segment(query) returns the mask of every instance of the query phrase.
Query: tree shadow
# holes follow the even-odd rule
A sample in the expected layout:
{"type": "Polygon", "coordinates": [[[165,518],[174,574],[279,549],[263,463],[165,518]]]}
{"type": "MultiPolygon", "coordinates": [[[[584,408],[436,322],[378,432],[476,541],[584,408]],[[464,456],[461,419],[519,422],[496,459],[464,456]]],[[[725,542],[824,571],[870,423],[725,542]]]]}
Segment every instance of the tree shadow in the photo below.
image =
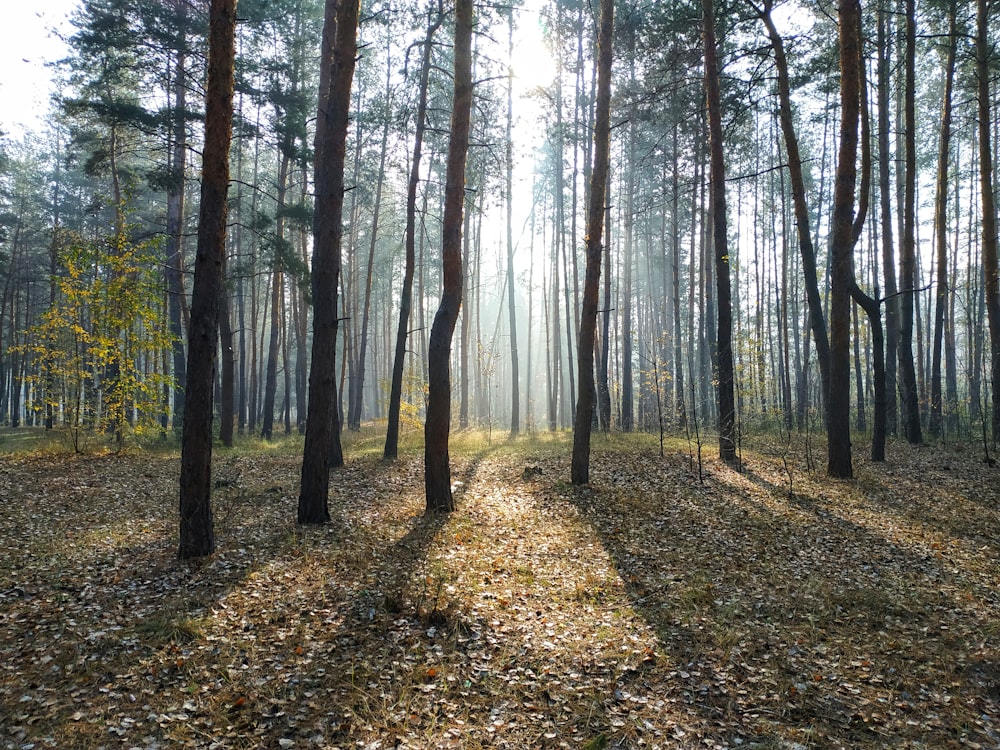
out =
{"type": "MultiPolygon", "coordinates": [[[[838,513],[831,501],[802,490],[792,493],[750,469],[740,474],[716,464],[704,488],[685,478],[684,457],[642,460],[642,487],[658,488],[638,496],[606,479],[620,476],[620,469],[603,464],[609,457],[597,455],[597,489],[571,489],[569,498],[595,530],[624,582],[633,607],[655,630],[672,671],[670,691],[731,742],[812,742],[821,746],[894,746],[922,740],[943,748],[963,737],[990,745],[997,738],[975,720],[996,710],[994,665],[1000,645],[993,622],[999,608],[988,590],[929,548],[899,543],[887,532],[838,513]],[[930,696],[936,689],[967,703],[968,711],[942,712],[930,696]],[[985,654],[982,666],[968,667],[968,654],[985,654]]],[[[888,512],[875,502],[873,511],[888,512]]]]}

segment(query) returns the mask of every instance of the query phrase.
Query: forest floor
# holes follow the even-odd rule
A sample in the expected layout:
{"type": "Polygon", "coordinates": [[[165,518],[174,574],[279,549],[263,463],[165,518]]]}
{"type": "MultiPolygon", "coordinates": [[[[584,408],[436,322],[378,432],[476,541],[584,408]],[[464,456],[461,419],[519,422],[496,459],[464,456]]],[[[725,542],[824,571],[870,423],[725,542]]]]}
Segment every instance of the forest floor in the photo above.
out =
{"type": "Polygon", "coordinates": [[[216,452],[214,505],[219,552],[202,562],[176,560],[177,453],[149,451],[115,456],[19,451],[0,456],[0,748],[785,748],[1000,748],[1000,469],[985,465],[974,447],[889,445],[889,461],[878,466],[857,455],[855,482],[828,480],[816,444],[810,448],[821,468],[809,470],[805,441],[746,446],[742,472],[707,459],[702,480],[684,441],[670,441],[663,459],[653,437],[595,437],[591,488],[569,485],[569,434],[487,442],[483,435],[455,436],[452,452],[459,510],[448,516],[423,516],[422,461],[415,446],[391,465],[377,458],[382,439],[373,429],[350,444],[348,464],[331,478],[333,523],[317,529],[295,526],[300,442],[216,452]]]}

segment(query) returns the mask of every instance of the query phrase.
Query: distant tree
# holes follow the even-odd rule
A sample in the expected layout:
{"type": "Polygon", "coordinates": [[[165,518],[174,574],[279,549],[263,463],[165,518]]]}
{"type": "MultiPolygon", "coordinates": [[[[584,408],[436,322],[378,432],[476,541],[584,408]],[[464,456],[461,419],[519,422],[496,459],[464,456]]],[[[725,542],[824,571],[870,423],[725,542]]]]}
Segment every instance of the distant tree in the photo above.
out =
{"type": "Polygon", "coordinates": [[[206,96],[205,136],[202,161],[202,179],[194,285],[190,318],[186,390],[181,459],[179,556],[184,559],[212,554],[215,545],[210,498],[214,380],[220,308],[225,282],[227,199],[229,180],[229,155],[232,133],[236,12],[236,0],[211,0],[209,12],[209,51],[206,96]]]}
{"type": "Polygon", "coordinates": [[[406,212],[404,242],[404,272],[400,297],[400,304],[393,359],[387,431],[384,449],[384,457],[391,460],[397,458],[404,366],[413,294],[413,284],[416,262],[415,256],[416,238],[416,208],[417,194],[420,178],[420,166],[426,122],[428,89],[433,37],[445,18],[441,4],[429,20],[422,45],[421,60],[414,127],[414,137],[406,199],[406,212]]]}
{"type": "Polygon", "coordinates": [[[451,412],[451,385],[450,360],[452,339],[461,304],[463,282],[462,231],[465,185],[465,172],[469,141],[470,120],[473,91],[471,43],[473,18],[473,0],[455,0],[454,68],[454,88],[447,164],[442,239],[442,296],[432,325],[428,355],[428,396],[425,426],[425,486],[427,511],[450,511],[454,509],[449,456],[449,443],[451,412]]]}

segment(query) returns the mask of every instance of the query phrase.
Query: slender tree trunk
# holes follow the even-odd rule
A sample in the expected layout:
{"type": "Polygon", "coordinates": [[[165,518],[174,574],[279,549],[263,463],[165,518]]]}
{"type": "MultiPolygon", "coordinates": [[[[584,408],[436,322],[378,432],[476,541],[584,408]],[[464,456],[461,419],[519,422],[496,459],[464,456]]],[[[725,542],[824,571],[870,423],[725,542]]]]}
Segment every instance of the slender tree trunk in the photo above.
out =
{"type": "Polygon", "coordinates": [[[922,442],[918,389],[913,351],[914,301],[916,250],[915,232],[916,212],[915,78],[915,54],[916,38],[915,0],[906,0],[906,27],[904,114],[905,157],[904,178],[903,231],[900,253],[900,333],[898,343],[899,387],[903,410],[903,421],[904,433],[908,442],[914,445],[922,442]]]}
{"type": "Polygon", "coordinates": [[[587,256],[580,326],[580,337],[577,349],[578,369],[580,388],[577,402],[571,470],[571,482],[578,485],[589,483],[590,445],[595,388],[593,359],[598,302],[598,286],[600,280],[605,197],[610,153],[610,114],[614,4],[613,0],[602,0],[597,45],[597,66],[598,80],[595,115],[593,172],[590,187],[586,238],[587,256]]]}
{"type": "Polygon", "coordinates": [[[804,276],[810,328],[815,342],[818,362],[820,369],[825,414],[826,410],[825,400],[830,387],[829,340],[819,288],[815,252],[810,232],[810,220],[798,141],[793,118],[788,67],[783,42],[771,18],[772,0],[765,0],[763,8],[757,11],[767,28],[775,58],[779,99],[779,118],[785,142],[798,238],[804,276]]]}
{"type": "Polygon", "coordinates": [[[520,428],[520,393],[515,292],[513,229],[513,141],[512,136],[513,114],[513,44],[514,16],[512,11],[509,20],[508,55],[509,59],[508,74],[506,137],[506,212],[507,286],[511,368],[511,434],[518,435],[520,428]]]}
{"type": "Polygon", "coordinates": [[[234,419],[234,376],[235,366],[229,295],[228,290],[224,288],[220,299],[219,324],[221,351],[221,380],[219,413],[220,419],[220,431],[219,436],[220,442],[227,447],[233,447],[234,419]]]}
{"type": "MultiPolygon", "coordinates": [[[[179,31],[174,73],[174,106],[172,127],[173,147],[170,157],[170,179],[167,197],[166,231],[167,231],[165,272],[168,298],[168,314],[171,334],[174,338],[172,346],[172,354],[174,377],[173,400],[174,430],[177,435],[182,434],[182,416],[184,412],[184,383],[186,379],[184,343],[185,333],[182,318],[182,304],[185,294],[183,279],[183,244],[184,202],[187,152],[187,113],[186,36],[183,31],[179,31]]],[[[175,9],[180,27],[185,23],[186,7],[184,0],[175,0],[175,9]]]]}
{"type": "Polygon", "coordinates": [[[321,48],[320,79],[315,140],[315,168],[314,185],[316,207],[313,224],[314,243],[312,275],[313,307],[313,333],[309,380],[309,397],[297,519],[299,523],[324,523],[330,520],[328,501],[330,466],[343,461],[340,443],[335,361],[338,323],[337,302],[343,228],[344,171],[351,91],[355,66],[359,2],[355,0],[326,0],[321,48]]]}
{"type": "Polygon", "coordinates": [[[440,7],[435,17],[429,24],[424,38],[418,100],[415,121],[414,143],[407,192],[405,238],[405,263],[393,362],[387,430],[384,452],[385,459],[394,459],[398,456],[399,423],[402,393],[402,384],[409,322],[412,306],[412,294],[415,269],[416,202],[420,176],[420,165],[426,121],[427,96],[433,36],[442,23],[444,16],[440,7]]]}
{"type": "Polygon", "coordinates": [[[230,146],[232,133],[236,8],[236,0],[211,0],[209,15],[209,49],[202,179],[198,239],[189,336],[185,408],[183,424],[180,488],[179,557],[187,558],[209,555],[215,548],[210,499],[214,371],[217,345],[219,308],[225,281],[225,247],[230,146]]]}
{"type": "Polygon", "coordinates": [[[455,0],[454,91],[446,174],[445,203],[442,233],[443,286],[441,300],[432,325],[428,357],[428,399],[425,429],[425,484],[427,511],[450,511],[454,509],[449,458],[449,443],[451,412],[450,356],[452,339],[461,304],[463,280],[462,257],[462,220],[473,86],[471,74],[471,44],[473,17],[473,0],[455,0]]]}
{"type": "Polygon", "coordinates": [[[945,84],[943,96],[935,206],[935,228],[937,275],[935,302],[931,387],[931,405],[928,429],[932,436],[939,437],[943,429],[942,408],[942,355],[949,280],[948,271],[947,237],[948,193],[948,171],[950,156],[952,97],[957,42],[956,35],[957,17],[956,4],[953,0],[949,7],[949,42],[945,64],[945,84]]]}
{"type": "Polygon", "coordinates": [[[1000,271],[998,265],[997,217],[993,181],[993,160],[990,127],[992,123],[990,101],[990,56],[988,9],[989,0],[977,0],[976,63],[979,126],[980,182],[982,209],[982,259],[984,278],[985,303],[990,333],[990,371],[992,398],[991,424],[994,445],[1000,438],[1000,271]]]}
{"type": "MultiPolygon", "coordinates": [[[[353,430],[360,430],[362,412],[368,340],[374,260],[378,237],[379,215],[381,208],[385,166],[387,156],[390,113],[386,112],[383,126],[379,168],[376,186],[373,210],[374,211],[368,257],[361,326],[355,371],[356,375],[353,391],[353,402],[349,408],[348,427],[353,430]]],[[[386,95],[389,99],[391,65],[387,62],[386,95]]],[[[387,107],[392,105],[387,100],[387,107]]]]}
{"type": "Polygon", "coordinates": [[[736,460],[734,370],[732,344],[732,311],[730,269],[730,253],[728,245],[727,212],[720,89],[713,0],[702,0],[706,92],[710,135],[713,230],[718,308],[717,333],[717,388],[720,459],[729,462],[736,460]]]}
{"type": "Polygon", "coordinates": [[[885,387],[887,432],[894,435],[898,432],[897,391],[898,314],[899,304],[897,290],[893,239],[891,199],[889,134],[890,130],[889,103],[889,55],[886,28],[886,12],[880,8],[878,14],[877,46],[878,50],[877,82],[878,94],[878,132],[880,219],[883,273],[886,300],[885,387]]]}

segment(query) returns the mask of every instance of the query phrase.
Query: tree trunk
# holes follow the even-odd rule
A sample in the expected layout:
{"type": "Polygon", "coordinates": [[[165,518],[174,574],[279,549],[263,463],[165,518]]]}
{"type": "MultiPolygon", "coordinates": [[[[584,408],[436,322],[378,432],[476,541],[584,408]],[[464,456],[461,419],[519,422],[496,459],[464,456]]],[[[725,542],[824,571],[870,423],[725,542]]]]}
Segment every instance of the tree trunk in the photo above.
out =
{"type": "Polygon", "coordinates": [[[904,178],[903,232],[900,252],[900,333],[898,343],[899,387],[903,411],[903,427],[907,442],[918,445],[922,440],[918,389],[913,351],[914,302],[916,247],[915,237],[916,205],[915,86],[915,39],[916,33],[915,0],[906,0],[906,30],[904,112],[905,157],[904,178]]]}
{"type": "Polygon", "coordinates": [[[326,0],[321,50],[320,77],[315,144],[315,211],[313,223],[314,242],[312,276],[313,306],[313,333],[309,380],[309,396],[297,518],[299,523],[324,523],[330,520],[328,501],[330,465],[343,457],[340,445],[335,362],[338,318],[337,303],[343,229],[344,170],[351,90],[355,66],[359,2],[355,0],[326,0]]]}
{"type": "Polygon", "coordinates": [[[394,459],[398,456],[399,422],[402,394],[402,384],[410,315],[412,306],[413,284],[415,269],[416,202],[420,176],[420,164],[424,132],[426,127],[426,108],[433,35],[443,22],[443,13],[439,10],[428,26],[424,39],[418,98],[415,120],[414,144],[407,191],[405,238],[405,264],[394,353],[387,428],[384,452],[385,459],[394,459]]]}
{"type": "Polygon", "coordinates": [[[577,402],[571,470],[571,482],[578,485],[589,483],[590,443],[595,390],[593,361],[598,305],[598,290],[601,272],[602,239],[610,148],[610,109],[612,64],[613,56],[614,0],[601,0],[597,56],[598,81],[595,114],[594,157],[589,196],[586,241],[587,255],[577,358],[580,388],[577,402]]]}
{"type": "Polygon", "coordinates": [[[823,412],[827,412],[825,401],[830,386],[829,341],[818,281],[815,252],[810,232],[810,220],[798,141],[793,119],[788,68],[783,41],[771,18],[772,0],[765,0],[763,8],[758,11],[767,29],[775,58],[779,99],[779,117],[786,148],[793,203],[809,313],[809,322],[816,348],[818,362],[820,369],[824,405],[823,412]]]}
{"type": "Polygon", "coordinates": [[[220,419],[219,439],[225,447],[233,447],[234,427],[234,377],[235,365],[229,294],[228,290],[224,288],[220,299],[219,324],[221,351],[221,380],[219,413],[220,419]]]}
{"type": "Polygon", "coordinates": [[[830,343],[831,350],[827,429],[828,441],[828,475],[838,478],[853,477],[850,434],[850,288],[853,278],[852,252],[854,245],[853,230],[860,89],[859,55],[860,5],[858,0],[841,0],[839,8],[839,34],[841,69],[841,135],[835,184],[831,237],[830,343]]]}
{"type": "Polygon", "coordinates": [[[428,398],[425,428],[425,495],[427,512],[454,510],[449,459],[449,441],[451,414],[451,390],[450,361],[451,345],[462,297],[462,218],[464,203],[465,171],[468,148],[473,87],[471,73],[471,45],[473,14],[473,0],[455,0],[456,15],[454,47],[454,90],[446,174],[445,201],[442,234],[442,254],[443,284],[441,300],[432,325],[428,357],[428,398]]]}
{"type": "Polygon", "coordinates": [[[513,44],[514,16],[512,11],[509,18],[507,115],[506,128],[506,232],[507,268],[506,272],[508,305],[508,322],[510,342],[511,388],[511,416],[510,429],[512,435],[518,435],[520,428],[520,394],[515,291],[513,229],[513,144],[512,135],[513,113],[513,44]]]}
{"type": "Polygon", "coordinates": [[[219,308],[224,289],[226,255],[225,250],[230,147],[232,131],[235,44],[236,0],[211,0],[209,15],[209,49],[200,213],[194,285],[190,319],[185,407],[183,425],[180,488],[179,557],[186,558],[210,555],[215,548],[210,499],[214,371],[217,345],[219,308]]]}
{"type": "Polygon", "coordinates": [[[992,395],[992,409],[991,420],[994,445],[1000,438],[1000,280],[998,268],[997,221],[993,181],[993,162],[990,136],[991,116],[989,83],[990,69],[990,56],[988,13],[988,0],[977,0],[976,65],[978,103],[980,168],[980,183],[982,206],[982,260],[984,275],[985,304],[990,333],[990,371],[992,395]]]}
{"type": "Polygon", "coordinates": [[[711,201],[712,205],[717,297],[717,365],[716,369],[720,458],[728,463],[736,460],[734,374],[732,344],[732,311],[729,251],[727,229],[727,213],[720,89],[713,0],[702,0],[706,92],[709,124],[711,159],[711,201]]]}
{"type": "MultiPolygon", "coordinates": [[[[182,303],[185,293],[183,274],[184,201],[187,151],[186,122],[187,115],[186,36],[182,30],[178,34],[178,46],[174,69],[174,102],[172,127],[173,143],[169,167],[170,175],[167,196],[165,281],[167,286],[170,332],[174,338],[172,346],[172,359],[174,379],[173,397],[174,433],[182,434],[182,416],[184,412],[184,383],[186,379],[184,343],[185,332],[182,319],[182,303]]],[[[180,30],[185,22],[186,4],[183,0],[175,0],[180,30]]]]}
{"type": "Polygon", "coordinates": [[[883,275],[885,286],[886,321],[885,388],[887,433],[896,434],[898,428],[897,397],[898,305],[892,226],[889,137],[890,126],[889,109],[889,55],[887,47],[886,14],[880,9],[878,15],[877,45],[878,49],[877,83],[878,91],[878,132],[880,219],[883,275]]]}
{"type": "Polygon", "coordinates": [[[935,231],[937,274],[935,300],[931,386],[931,406],[928,428],[931,436],[940,437],[943,428],[942,355],[949,282],[947,243],[948,171],[950,154],[952,95],[957,43],[956,34],[957,19],[956,4],[953,0],[949,6],[949,42],[945,64],[945,85],[943,94],[937,181],[935,204],[935,231]]]}

